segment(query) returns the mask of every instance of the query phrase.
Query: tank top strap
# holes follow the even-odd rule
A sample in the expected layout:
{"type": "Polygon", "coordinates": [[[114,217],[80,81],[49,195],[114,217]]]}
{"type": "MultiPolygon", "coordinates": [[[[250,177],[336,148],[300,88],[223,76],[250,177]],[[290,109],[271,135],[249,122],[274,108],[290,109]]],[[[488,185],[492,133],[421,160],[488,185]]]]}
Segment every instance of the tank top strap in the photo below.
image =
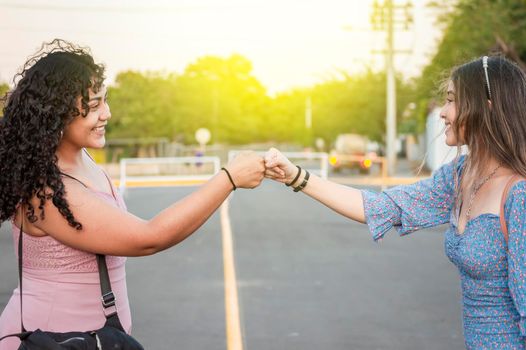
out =
{"type": "MultiPolygon", "coordinates": [[[[115,200],[117,200],[117,198],[113,184],[111,180],[106,172],[103,168],[99,166],[99,167],[106,178],[109,184],[112,195],[115,200]]],[[[95,160],[93,158],[85,148],[84,150],[85,154],[89,157],[94,164],[96,164],[95,160]]]]}
{"type": "Polygon", "coordinates": [[[80,180],[68,174],[61,172],[60,173],[61,175],[67,177],[76,181],[83,185],[86,188],[90,188],[80,180]]]}
{"type": "Polygon", "coordinates": [[[109,184],[112,194],[113,197],[116,201],[117,199],[117,197],[115,191],[114,186],[109,176],[103,168],[101,168],[102,172],[105,176],[109,184]]]}

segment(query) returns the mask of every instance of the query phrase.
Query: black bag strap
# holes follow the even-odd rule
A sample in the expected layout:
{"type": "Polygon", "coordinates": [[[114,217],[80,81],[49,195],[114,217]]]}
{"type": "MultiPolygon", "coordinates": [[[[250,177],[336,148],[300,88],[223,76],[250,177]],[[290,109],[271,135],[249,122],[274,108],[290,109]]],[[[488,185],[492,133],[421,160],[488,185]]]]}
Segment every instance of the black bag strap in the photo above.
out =
{"type": "Polygon", "coordinates": [[[19,333],[4,335],[6,336],[1,337],[0,340],[1,341],[4,339],[11,337],[17,337],[22,341],[33,333],[32,331],[26,331],[24,332],[19,333]]]}
{"type": "Polygon", "coordinates": [[[106,263],[106,259],[105,255],[97,254],[96,256],[97,260],[100,283],[101,291],[101,299],[106,319],[106,325],[110,325],[122,331],[124,331],[118,315],[116,304],[116,298],[111,288],[111,284],[107,267],[106,263]],[[107,312],[109,308],[113,308],[112,312],[107,312]]]}

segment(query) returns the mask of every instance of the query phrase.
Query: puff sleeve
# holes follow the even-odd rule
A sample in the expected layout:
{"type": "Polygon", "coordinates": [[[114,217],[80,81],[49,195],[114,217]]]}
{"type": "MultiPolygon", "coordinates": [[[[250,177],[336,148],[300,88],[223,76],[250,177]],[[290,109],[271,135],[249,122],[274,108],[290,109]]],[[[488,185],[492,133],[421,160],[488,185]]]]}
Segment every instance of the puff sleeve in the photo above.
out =
{"type": "Polygon", "coordinates": [[[380,239],[394,226],[401,236],[420,229],[435,226],[449,222],[450,215],[454,202],[454,172],[459,173],[463,165],[465,157],[463,155],[457,162],[453,161],[436,170],[431,177],[413,184],[397,186],[379,193],[367,190],[362,191],[366,221],[374,240],[380,239]]]}

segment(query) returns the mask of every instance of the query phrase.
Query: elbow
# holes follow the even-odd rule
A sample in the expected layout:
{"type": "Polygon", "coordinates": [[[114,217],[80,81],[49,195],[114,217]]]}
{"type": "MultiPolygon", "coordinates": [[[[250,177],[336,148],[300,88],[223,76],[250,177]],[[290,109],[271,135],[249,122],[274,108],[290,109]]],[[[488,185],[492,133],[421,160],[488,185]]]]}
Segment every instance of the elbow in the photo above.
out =
{"type": "Polygon", "coordinates": [[[145,222],[140,229],[130,236],[128,242],[129,248],[127,256],[134,257],[149,256],[157,253],[167,248],[166,247],[162,240],[162,236],[158,234],[157,230],[153,229],[145,222]]]}
{"type": "Polygon", "coordinates": [[[153,234],[149,234],[138,242],[135,250],[137,252],[136,256],[148,256],[153,255],[157,253],[166,249],[168,247],[160,239],[157,235],[153,234]]]}
{"type": "Polygon", "coordinates": [[[143,242],[139,240],[138,242],[135,242],[129,245],[127,249],[120,255],[131,257],[138,257],[149,256],[157,253],[163,250],[159,245],[151,243],[143,242]]]}
{"type": "Polygon", "coordinates": [[[135,253],[134,256],[150,256],[167,249],[179,243],[186,238],[187,234],[181,233],[177,234],[173,234],[167,235],[162,233],[162,230],[147,227],[143,234],[139,235],[135,241],[134,248],[135,253]]]}
{"type": "Polygon", "coordinates": [[[148,256],[153,255],[163,250],[162,248],[157,245],[143,245],[139,247],[138,248],[135,256],[138,257],[148,256]]]}

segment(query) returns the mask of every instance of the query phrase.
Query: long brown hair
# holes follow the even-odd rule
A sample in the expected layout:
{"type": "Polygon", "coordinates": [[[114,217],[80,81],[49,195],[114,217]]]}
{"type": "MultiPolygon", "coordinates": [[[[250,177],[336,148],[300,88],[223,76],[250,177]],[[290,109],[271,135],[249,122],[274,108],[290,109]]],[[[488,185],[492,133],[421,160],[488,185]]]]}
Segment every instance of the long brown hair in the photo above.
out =
{"type": "Polygon", "coordinates": [[[486,77],[482,58],[476,59],[453,69],[450,79],[455,89],[455,102],[457,117],[452,126],[457,139],[462,141],[467,145],[469,152],[466,158],[463,173],[473,180],[475,174],[484,174],[483,169],[488,159],[493,158],[503,166],[511,169],[516,173],[526,177],[526,74],[516,64],[501,56],[489,56],[487,69],[488,79],[486,77]],[[485,84],[489,79],[489,87],[485,84]]]}

